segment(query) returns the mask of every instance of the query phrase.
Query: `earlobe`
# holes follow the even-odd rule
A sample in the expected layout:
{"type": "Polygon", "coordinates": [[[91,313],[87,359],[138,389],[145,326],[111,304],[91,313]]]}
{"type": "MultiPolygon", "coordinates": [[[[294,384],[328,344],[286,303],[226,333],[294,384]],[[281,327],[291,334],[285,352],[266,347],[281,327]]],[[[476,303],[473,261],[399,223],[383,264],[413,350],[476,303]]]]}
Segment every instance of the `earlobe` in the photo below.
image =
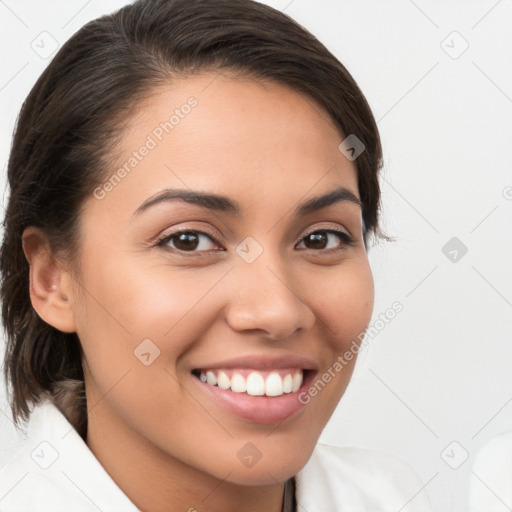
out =
{"type": "Polygon", "coordinates": [[[40,318],[50,325],[63,332],[76,332],[76,328],[72,300],[71,279],[63,264],[53,256],[47,236],[40,228],[30,226],[24,230],[22,238],[23,250],[30,267],[29,274],[29,288],[31,303],[40,318]]]}

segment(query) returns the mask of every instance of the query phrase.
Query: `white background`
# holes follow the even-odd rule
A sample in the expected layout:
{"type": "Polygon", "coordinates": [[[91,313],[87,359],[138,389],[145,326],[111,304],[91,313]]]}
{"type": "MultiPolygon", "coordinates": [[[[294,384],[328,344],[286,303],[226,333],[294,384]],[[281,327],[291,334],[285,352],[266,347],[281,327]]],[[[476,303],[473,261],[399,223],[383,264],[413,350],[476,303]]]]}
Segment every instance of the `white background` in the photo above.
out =
{"type": "MultiPolygon", "coordinates": [[[[384,230],[398,241],[380,244],[369,251],[376,287],[374,321],[397,300],[405,308],[373,338],[361,355],[351,384],[320,440],[333,445],[355,445],[391,452],[408,461],[420,475],[435,511],[464,511],[471,462],[477,450],[486,441],[512,427],[512,187],[512,1],[340,0],[279,0],[266,2],[292,16],[320,39],[349,69],[365,94],[375,114],[383,140],[385,163],[382,179],[384,230]],[[469,249],[454,263],[441,250],[455,236],[469,249]],[[449,463],[470,456],[458,469],[452,469],[440,454],[454,441],[447,451],[449,463]]],[[[2,193],[5,187],[5,169],[13,127],[20,105],[48,61],[38,56],[30,44],[45,30],[61,45],[87,21],[118,8],[126,2],[112,0],[24,1],[6,0],[0,3],[0,47],[2,67],[0,78],[2,193]]],[[[2,389],[0,404],[0,467],[4,464],[17,441],[2,389]]]]}

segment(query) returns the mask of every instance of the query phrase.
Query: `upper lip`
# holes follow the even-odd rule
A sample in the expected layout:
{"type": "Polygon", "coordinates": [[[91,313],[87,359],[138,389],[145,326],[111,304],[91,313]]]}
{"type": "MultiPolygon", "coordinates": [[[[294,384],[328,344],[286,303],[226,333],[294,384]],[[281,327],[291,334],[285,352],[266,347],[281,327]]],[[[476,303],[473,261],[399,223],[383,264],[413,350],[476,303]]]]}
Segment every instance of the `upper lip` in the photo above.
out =
{"type": "Polygon", "coordinates": [[[253,355],[243,356],[227,360],[219,361],[202,365],[196,366],[195,369],[206,370],[211,369],[232,368],[245,368],[249,369],[262,370],[286,368],[300,368],[308,370],[313,370],[317,368],[317,364],[312,360],[301,356],[291,355],[276,357],[270,357],[267,355],[261,355],[255,354],[253,355]]]}

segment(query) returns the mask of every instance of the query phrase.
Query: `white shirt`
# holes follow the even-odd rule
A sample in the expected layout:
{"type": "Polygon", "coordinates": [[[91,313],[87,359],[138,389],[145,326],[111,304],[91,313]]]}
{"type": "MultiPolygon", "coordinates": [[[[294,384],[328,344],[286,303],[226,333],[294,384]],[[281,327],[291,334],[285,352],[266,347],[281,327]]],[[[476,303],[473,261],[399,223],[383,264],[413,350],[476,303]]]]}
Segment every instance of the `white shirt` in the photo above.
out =
{"type": "MultiPolygon", "coordinates": [[[[32,411],[26,440],[10,462],[0,469],[0,512],[140,512],[111,478],[76,431],[58,409],[50,402],[44,402],[32,411]]],[[[312,512],[412,512],[431,512],[430,507],[421,482],[409,466],[397,458],[387,454],[359,448],[347,447],[343,448],[317,444],[308,463],[296,476],[296,489],[297,509],[312,512]]]]}
{"type": "Polygon", "coordinates": [[[470,512],[506,512],[512,510],[512,432],[508,432],[492,439],[485,444],[476,455],[470,476],[469,506],[470,512]]]}

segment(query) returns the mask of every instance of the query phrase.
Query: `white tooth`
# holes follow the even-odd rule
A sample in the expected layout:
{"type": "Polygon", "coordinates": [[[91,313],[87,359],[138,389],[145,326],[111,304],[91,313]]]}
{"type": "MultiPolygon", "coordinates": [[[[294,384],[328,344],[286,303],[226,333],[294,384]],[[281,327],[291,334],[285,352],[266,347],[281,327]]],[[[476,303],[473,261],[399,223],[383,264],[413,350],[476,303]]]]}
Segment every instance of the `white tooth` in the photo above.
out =
{"type": "Polygon", "coordinates": [[[284,393],[288,393],[292,392],[293,384],[292,378],[291,374],[289,374],[285,376],[283,380],[283,391],[284,393]]]}
{"type": "Polygon", "coordinates": [[[281,377],[277,372],[273,372],[268,375],[265,384],[265,394],[268,396],[279,396],[283,394],[283,382],[281,377]]]}
{"type": "Polygon", "coordinates": [[[231,384],[230,378],[229,378],[225,372],[221,371],[220,371],[217,378],[217,383],[219,388],[226,390],[230,388],[231,384]]]}
{"type": "Polygon", "coordinates": [[[265,385],[263,377],[259,373],[253,372],[247,377],[247,394],[254,396],[260,396],[265,394],[265,385]]]}
{"type": "Polygon", "coordinates": [[[201,371],[199,377],[202,382],[206,382],[207,380],[205,373],[201,371]]]}
{"type": "Polygon", "coordinates": [[[212,371],[207,371],[206,376],[207,382],[208,384],[213,386],[217,384],[217,378],[215,375],[212,371]]]}
{"type": "Polygon", "coordinates": [[[302,384],[303,379],[303,375],[302,371],[299,372],[294,374],[292,380],[292,391],[294,392],[298,391],[298,390],[302,384]]]}
{"type": "Polygon", "coordinates": [[[233,392],[240,393],[244,392],[247,390],[247,386],[245,378],[241,375],[237,373],[236,373],[232,376],[231,381],[231,389],[233,392]]]}

